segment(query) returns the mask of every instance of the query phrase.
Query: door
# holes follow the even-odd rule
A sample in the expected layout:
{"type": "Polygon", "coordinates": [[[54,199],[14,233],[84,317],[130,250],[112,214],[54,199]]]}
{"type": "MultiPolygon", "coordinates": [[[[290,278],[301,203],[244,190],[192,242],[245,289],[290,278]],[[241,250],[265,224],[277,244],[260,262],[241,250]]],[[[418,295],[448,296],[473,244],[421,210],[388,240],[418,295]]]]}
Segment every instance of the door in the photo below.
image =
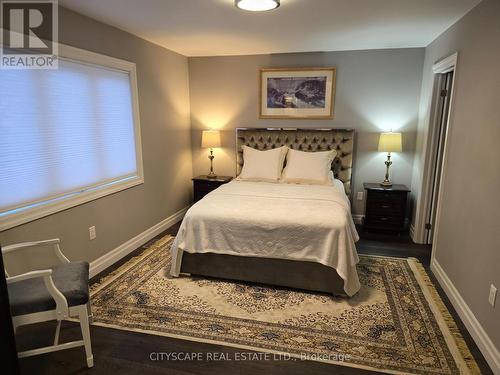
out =
{"type": "Polygon", "coordinates": [[[426,243],[431,245],[433,241],[436,218],[436,213],[440,188],[442,174],[443,164],[444,148],[448,131],[448,125],[454,70],[449,72],[440,74],[439,81],[440,89],[438,99],[438,113],[435,132],[436,136],[432,152],[432,164],[430,205],[429,206],[426,219],[425,234],[426,243]]]}

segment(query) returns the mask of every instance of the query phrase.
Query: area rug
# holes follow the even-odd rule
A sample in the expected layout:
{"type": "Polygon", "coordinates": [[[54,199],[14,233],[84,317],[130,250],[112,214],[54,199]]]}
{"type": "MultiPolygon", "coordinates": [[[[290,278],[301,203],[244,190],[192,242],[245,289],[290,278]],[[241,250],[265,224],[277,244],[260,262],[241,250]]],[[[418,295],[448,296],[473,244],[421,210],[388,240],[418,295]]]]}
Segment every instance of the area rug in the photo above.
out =
{"type": "Polygon", "coordinates": [[[399,374],[469,374],[480,373],[459,331],[420,263],[414,259],[367,256],[360,256],[358,270],[362,288],[354,298],[338,298],[323,294],[211,279],[185,277],[171,278],[168,274],[171,259],[169,249],[174,237],[166,236],[144,249],[143,252],[91,287],[94,324],[202,342],[213,343],[301,360],[315,360],[346,366],[399,374]]]}

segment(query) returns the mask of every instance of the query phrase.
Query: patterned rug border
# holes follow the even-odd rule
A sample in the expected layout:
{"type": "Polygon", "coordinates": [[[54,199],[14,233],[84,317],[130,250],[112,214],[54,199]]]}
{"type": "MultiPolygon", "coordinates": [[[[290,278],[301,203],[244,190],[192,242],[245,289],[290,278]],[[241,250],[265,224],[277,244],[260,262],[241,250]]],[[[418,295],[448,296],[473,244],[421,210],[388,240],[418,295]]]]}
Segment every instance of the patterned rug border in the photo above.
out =
{"type": "MultiPolygon", "coordinates": [[[[209,344],[219,345],[234,348],[248,350],[255,352],[266,353],[281,355],[286,354],[292,358],[301,359],[300,355],[262,348],[221,341],[199,338],[156,331],[135,328],[125,327],[106,323],[96,322],[91,325],[126,331],[134,332],[178,339],[209,344]]],[[[309,359],[310,361],[326,363],[345,367],[349,367],[362,369],[375,372],[381,372],[389,374],[404,375],[416,375],[413,373],[404,372],[392,370],[381,370],[381,369],[368,366],[359,365],[354,363],[322,359],[318,358],[319,359],[309,359]]]]}
{"type": "MultiPolygon", "coordinates": [[[[418,259],[375,255],[368,255],[369,257],[391,259],[406,260],[409,265],[442,332],[446,342],[459,368],[461,373],[474,375],[481,374],[478,366],[449,311],[442,300],[433,283],[422,265],[418,259]]],[[[284,352],[252,346],[215,340],[137,328],[126,327],[109,323],[93,322],[92,325],[108,328],[172,338],[217,345],[272,354],[284,354],[284,352]]],[[[92,283],[91,290],[91,296],[111,283],[118,277],[132,268],[144,257],[157,250],[157,247],[173,239],[173,236],[168,235],[156,241],[137,255],[133,257],[115,270],[92,283]]],[[[388,374],[413,375],[411,373],[394,370],[376,368],[353,363],[315,358],[313,361],[348,367],[363,369],[376,372],[383,372],[388,374]]],[[[293,358],[301,359],[300,355],[287,353],[293,358]]]]}
{"type": "Polygon", "coordinates": [[[146,248],[138,254],[132,257],[119,267],[108,274],[92,282],[90,286],[90,292],[91,296],[99,291],[114,281],[118,277],[123,273],[127,271],[135,266],[135,264],[150,253],[156,251],[156,248],[166,242],[170,241],[174,239],[174,237],[170,235],[166,235],[160,239],[153,242],[150,246],[146,248]]]}
{"type": "Polygon", "coordinates": [[[417,258],[408,258],[408,262],[418,282],[421,287],[425,297],[439,325],[449,347],[460,368],[461,372],[473,374],[482,374],[464,339],[454,319],[447,308],[437,290],[423,266],[417,258]]]}

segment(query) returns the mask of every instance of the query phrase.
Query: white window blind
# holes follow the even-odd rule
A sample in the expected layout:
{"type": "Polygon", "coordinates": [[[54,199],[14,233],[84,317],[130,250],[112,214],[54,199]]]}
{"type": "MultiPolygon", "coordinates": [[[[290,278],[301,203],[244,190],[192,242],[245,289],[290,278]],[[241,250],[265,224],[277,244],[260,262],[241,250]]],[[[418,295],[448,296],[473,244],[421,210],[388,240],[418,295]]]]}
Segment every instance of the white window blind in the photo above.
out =
{"type": "Polygon", "coordinates": [[[135,104],[135,65],[121,61],[120,68],[129,66],[134,69],[123,70],[110,67],[113,59],[105,57],[106,65],[97,65],[88,61],[100,60],[97,54],[83,53],[87,61],[60,59],[58,70],[0,70],[0,219],[3,229],[98,197],[141,183],[142,177],[137,109],[135,104]]]}

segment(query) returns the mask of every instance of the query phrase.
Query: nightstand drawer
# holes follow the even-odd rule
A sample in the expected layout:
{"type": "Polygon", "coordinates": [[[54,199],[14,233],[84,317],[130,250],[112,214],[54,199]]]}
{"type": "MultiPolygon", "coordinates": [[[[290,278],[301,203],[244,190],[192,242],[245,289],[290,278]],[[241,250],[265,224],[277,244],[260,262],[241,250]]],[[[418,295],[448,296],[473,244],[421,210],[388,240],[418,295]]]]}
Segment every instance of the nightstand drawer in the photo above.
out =
{"type": "Polygon", "coordinates": [[[215,189],[225,183],[223,183],[215,181],[195,181],[194,183],[194,187],[197,189],[210,191],[215,189]]]}
{"type": "Polygon", "coordinates": [[[366,229],[390,230],[393,231],[400,231],[404,229],[404,218],[399,218],[387,216],[379,216],[373,217],[365,218],[364,225],[366,229]]]}
{"type": "Polygon", "coordinates": [[[375,191],[371,191],[369,195],[370,200],[374,202],[393,203],[400,203],[405,200],[406,200],[406,193],[394,192],[375,191]]]}
{"type": "Polygon", "coordinates": [[[201,188],[195,188],[194,190],[197,195],[202,196],[203,196],[209,193],[214,190],[215,190],[215,188],[213,189],[201,188]]]}
{"type": "Polygon", "coordinates": [[[370,216],[366,218],[366,223],[375,224],[379,224],[383,225],[388,224],[400,224],[405,221],[403,216],[376,215],[370,215],[370,216]]]}
{"type": "Polygon", "coordinates": [[[389,201],[383,201],[371,200],[367,202],[366,210],[367,212],[376,213],[383,215],[401,215],[404,210],[403,200],[389,201]]]}

